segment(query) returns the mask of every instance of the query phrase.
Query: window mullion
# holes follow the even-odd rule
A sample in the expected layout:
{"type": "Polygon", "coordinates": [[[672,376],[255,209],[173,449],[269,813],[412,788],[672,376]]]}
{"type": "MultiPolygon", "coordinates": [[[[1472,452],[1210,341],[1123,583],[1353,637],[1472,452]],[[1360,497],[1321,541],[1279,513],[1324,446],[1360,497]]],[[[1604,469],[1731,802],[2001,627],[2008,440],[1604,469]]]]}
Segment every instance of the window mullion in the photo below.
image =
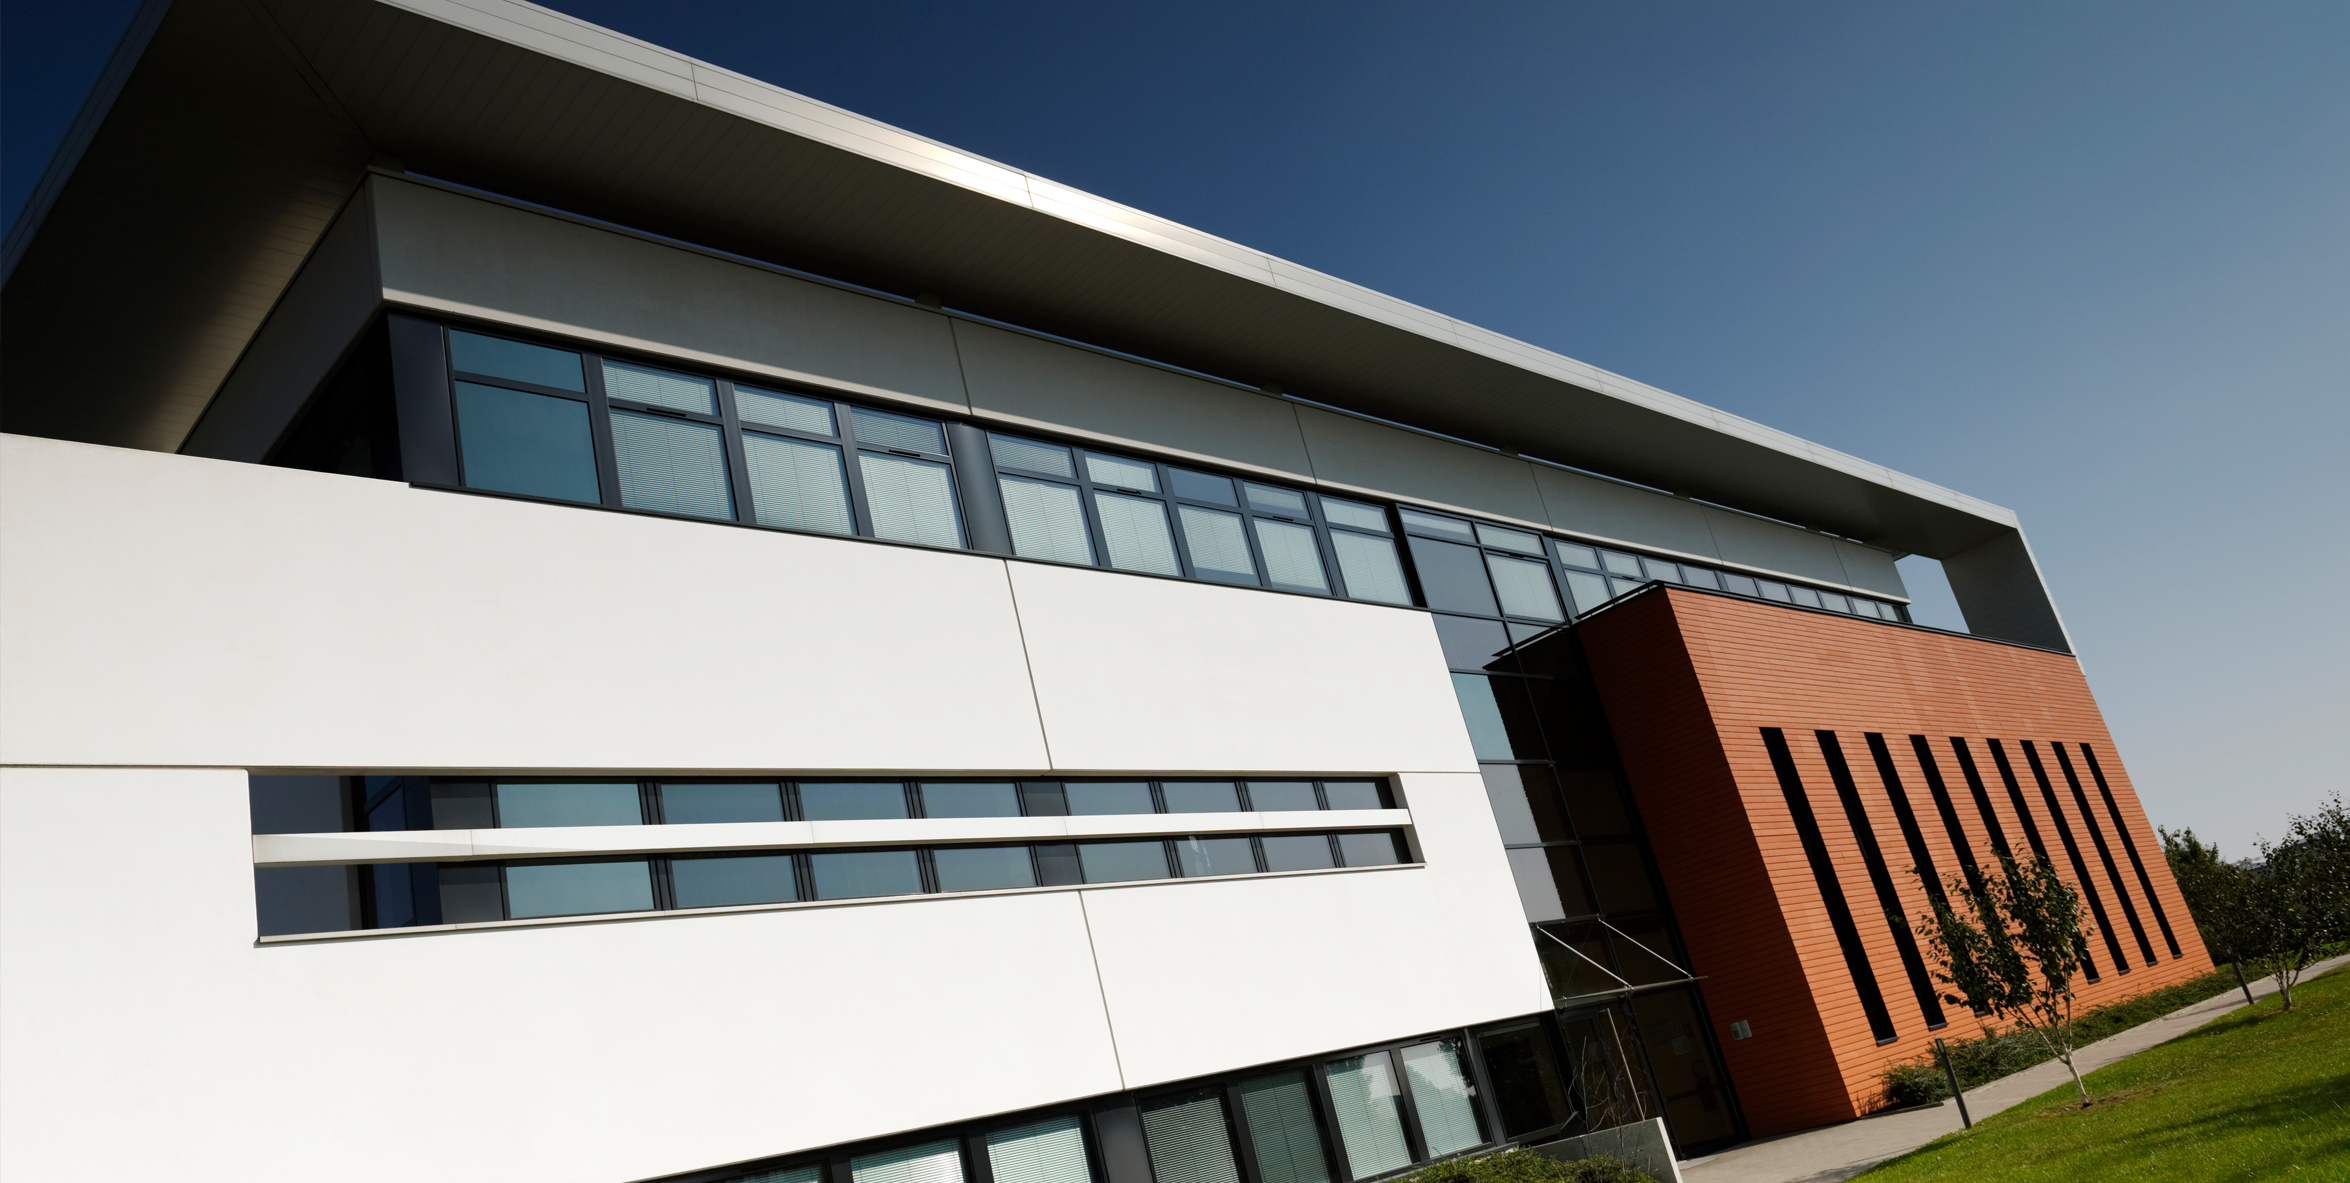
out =
{"type": "Polygon", "coordinates": [[[611,408],[603,382],[603,360],[601,355],[582,352],[587,401],[590,409],[590,427],[594,444],[602,505],[614,509],[622,506],[616,447],[611,425],[611,408]]]}
{"type": "Polygon", "coordinates": [[[751,491],[747,452],[743,439],[742,423],[734,394],[734,383],[721,379],[717,383],[719,417],[724,450],[729,468],[730,484],[735,500],[735,521],[755,524],[757,519],[751,491]]]}

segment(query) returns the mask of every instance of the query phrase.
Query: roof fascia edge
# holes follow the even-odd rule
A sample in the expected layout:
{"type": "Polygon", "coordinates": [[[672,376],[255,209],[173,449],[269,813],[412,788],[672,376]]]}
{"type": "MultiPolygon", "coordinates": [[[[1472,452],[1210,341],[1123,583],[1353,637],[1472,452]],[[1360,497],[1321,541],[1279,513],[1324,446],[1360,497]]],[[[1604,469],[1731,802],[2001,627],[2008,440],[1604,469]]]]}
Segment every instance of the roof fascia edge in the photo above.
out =
{"type": "MultiPolygon", "coordinates": [[[[1813,442],[1798,436],[1187,226],[1058,183],[786,89],[522,0],[374,0],[384,5],[482,35],[981,194],[1472,353],[1499,363],[1568,384],[2011,529],[2020,529],[2020,518],[2012,510],[1813,442]]],[[[152,9],[167,6],[169,0],[147,0],[152,9]]]]}
{"type": "Polygon", "coordinates": [[[144,0],[116,45],[13,222],[0,249],[0,286],[4,286],[45,220],[47,214],[113,106],[171,6],[172,0],[144,0]]]}

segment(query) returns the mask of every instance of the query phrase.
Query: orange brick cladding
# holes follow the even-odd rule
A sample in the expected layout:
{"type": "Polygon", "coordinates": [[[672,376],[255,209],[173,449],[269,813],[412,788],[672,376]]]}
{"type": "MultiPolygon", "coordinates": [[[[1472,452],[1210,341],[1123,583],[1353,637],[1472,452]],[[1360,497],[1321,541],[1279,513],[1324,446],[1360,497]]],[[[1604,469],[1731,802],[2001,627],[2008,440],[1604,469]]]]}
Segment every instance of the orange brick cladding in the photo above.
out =
{"type": "Polygon", "coordinates": [[[1936,869],[1944,879],[1962,869],[1951,844],[1963,841],[1985,867],[1996,857],[1949,745],[1955,735],[1971,745],[2002,831],[2020,857],[2031,851],[1984,741],[2005,743],[2033,818],[2061,875],[2076,878],[2019,744],[2035,742],[2130,965],[2119,973],[2101,939],[2090,941],[2102,980],[2081,990],[2085,1007],[2111,1002],[2209,973],[2210,963],[2076,660],[2062,654],[1660,586],[1601,614],[1579,628],[1683,936],[1753,1137],[1848,1120],[1880,1105],[1878,1072],[1929,1051],[1932,1038],[1979,1035],[1981,1025],[1962,1007],[1944,1007],[1950,1026],[1929,1032],[1814,733],[1836,731],[1907,917],[1930,909],[1864,733],[1883,734],[1936,869]],[[1896,1042],[1877,1045],[1760,734],[1764,727],[1782,728],[1894,1024],[1896,1042]],[[2065,743],[2157,958],[2146,964],[2048,744],[2065,743]],[[2093,748],[2182,953],[2172,958],[2076,744],[2093,748]],[[1908,737],[1928,737],[1964,832],[1947,833],[1908,737]],[[1749,1022],[1752,1038],[1731,1040],[1730,1023],[1749,1022]]]}

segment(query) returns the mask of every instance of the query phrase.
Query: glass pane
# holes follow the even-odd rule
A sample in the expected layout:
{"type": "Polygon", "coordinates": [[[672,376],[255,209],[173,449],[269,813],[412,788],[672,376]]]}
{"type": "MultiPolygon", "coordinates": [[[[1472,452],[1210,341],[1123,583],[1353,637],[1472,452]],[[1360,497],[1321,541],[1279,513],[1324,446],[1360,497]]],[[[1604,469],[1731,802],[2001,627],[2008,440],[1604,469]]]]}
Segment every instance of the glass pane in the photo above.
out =
{"type": "Polygon", "coordinates": [[[1270,582],[1277,586],[1309,589],[1322,592],[1329,590],[1314,532],[1310,527],[1264,519],[1255,519],[1254,524],[1270,582]]]}
{"type": "Polygon", "coordinates": [[[1221,1101],[1216,1090],[1201,1090],[1147,1101],[1142,1105],[1142,1122],[1155,1183],[1240,1183],[1241,1177],[1229,1138],[1221,1101]]]}
{"type": "Polygon", "coordinates": [[[1557,542],[1555,546],[1561,561],[1567,565],[1595,569],[1600,567],[1597,555],[1593,548],[1576,544],[1557,542]]]}
{"type": "Polygon", "coordinates": [[[1468,522],[1452,518],[1439,516],[1407,508],[1398,508],[1406,531],[1431,534],[1467,541],[1474,541],[1475,537],[1468,522]]]}
{"type": "Polygon", "coordinates": [[[1636,847],[1627,843],[1588,844],[1583,849],[1602,912],[1615,912],[1644,910],[1655,906],[1655,898],[1650,883],[1646,861],[1636,847]]]}
{"type": "Polygon", "coordinates": [[[248,796],[253,834],[272,834],[341,832],[351,828],[346,823],[346,812],[350,804],[343,780],[340,776],[304,775],[288,776],[248,775],[248,796]]]}
{"type": "Polygon", "coordinates": [[[1761,593],[1756,581],[1748,576],[1725,572],[1721,577],[1724,590],[1750,597],[1759,596],[1761,593]]]}
{"type": "Polygon", "coordinates": [[[1479,1033],[1478,1041],[1493,1089],[1505,1138],[1513,1138],[1559,1125],[1572,1115],[1573,1109],[1550,1035],[1540,1022],[1533,1022],[1479,1033]]]}
{"type": "Polygon", "coordinates": [[[1543,923],[1571,916],[1589,915],[1594,911],[1579,871],[1575,848],[1562,846],[1509,849],[1505,853],[1529,923],[1543,923]]]}
{"type": "Polygon", "coordinates": [[[1323,786],[1328,808],[1334,810],[1377,810],[1386,808],[1379,781],[1327,781],[1323,786]]]}
{"type": "Polygon", "coordinates": [[[1721,587],[1717,573],[1708,569],[1683,565],[1681,571],[1684,581],[1691,586],[1717,590],[1721,587]]]}
{"type": "Polygon", "coordinates": [[[1889,618],[1882,610],[1885,606],[1875,601],[1853,596],[1851,600],[1853,613],[1857,615],[1870,618],[1889,618]]]}
{"type": "Polygon", "coordinates": [[[1504,845],[1517,845],[1573,839],[1574,833],[1570,830],[1553,781],[1553,770],[1541,765],[1483,765],[1480,770],[1504,845]]]}
{"type": "Polygon", "coordinates": [[[1321,806],[1310,781],[1249,781],[1247,787],[1251,811],[1261,812],[1318,810],[1321,806]]]}
{"type": "Polygon", "coordinates": [[[585,392],[584,371],[580,354],[496,337],[453,330],[448,333],[454,370],[497,377],[565,390],[585,392]]]}
{"type": "Polygon", "coordinates": [[[1144,492],[1159,492],[1155,467],[1148,463],[1089,453],[1086,458],[1088,476],[1094,483],[1144,492]]]}
{"type": "MultiPolygon", "coordinates": [[[[442,863],[397,868],[414,873],[408,884],[412,894],[407,901],[394,901],[413,924],[486,922],[506,919],[504,895],[500,885],[500,867],[486,863],[442,863]],[[426,888],[437,894],[438,916],[428,914],[433,901],[422,898],[418,888],[426,888]]],[[[380,874],[377,881],[379,917],[385,901],[380,889],[390,885],[396,892],[398,883],[386,884],[380,874]]],[[[386,868],[379,864],[375,869],[381,873],[386,868]]]]}
{"type": "Polygon", "coordinates": [[[944,464],[865,452],[858,453],[876,538],[958,548],[964,545],[949,470],[944,464]]]}
{"type": "Polygon", "coordinates": [[[1320,834],[1302,835],[1268,835],[1260,839],[1267,871],[1273,872],[1331,868],[1336,865],[1327,835],[1320,834]]]}
{"type": "Polygon", "coordinates": [[[1384,534],[1391,533],[1385,512],[1378,507],[1324,496],[1321,500],[1325,520],[1334,525],[1384,534]]]}
{"type": "Polygon", "coordinates": [[[1311,520],[1303,494],[1297,491],[1243,481],[1249,504],[1253,510],[1305,520],[1311,520]]]}
{"type": "Polygon", "coordinates": [[[759,524],[840,534],[855,532],[841,451],[838,447],[745,431],[742,435],[756,520],[759,524]]]}
{"type": "Polygon", "coordinates": [[[642,825],[644,820],[635,783],[503,783],[495,787],[500,827],[508,828],[642,825]]]}
{"type": "Polygon", "coordinates": [[[1760,594],[1763,598],[1780,602],[1793,602],[1788,586],[1783,584],[1770,581],[1759,581],[1760,594]]]}
{"type": "Polygon", "coordinates": [[[735,391],[738,416],[747,423],[763,424],[824,436],[837,436],[833,404],[827,401],[792,395],[749,390],[738,386],[735,391]]]}
{"type": "Polygon", "coordinates": [[[596,913],[651,911],[654,905],[648,863],[640,860],[613,862],[543,864],[509,864],[505,870],[508,916],[513,919],[596,913]]]}
{"type": "Polygon", "coordinates": [[[1433,609],[1457,611],[1486,616],[1497,616],[1499,612],[1478,548],[1414,537],[1409,543],[1427,606],[1433,609]]]}
{"type": "Polygon", "coordinates": [[[810,821],[845,820],[900,819],[909,817],[903,785],[895,782],[802,782],[798,785],[801,819],[810,821]]]}
{"type": "Polygon", "coordinates": [[[1069,448],[992,434],[988,436],[993,459],[998,466],[1038,472],[1067,479],[1075,479],[1074,463],[1069,448]]]}
{"type": "Polygon", "coordinates": [[[254,883],[258,936],[270,936],[352,930],[358,928],[361,917],[357,896],[357,878],[352,867],[344,866],[254,867],[254,883]]]}
{"type": "Polygon", "coordinates": [[[1178,497],[1230,506],[1238,506],[1231,479],[1223,476],[1170,467],[1169,471],[1171,492],[1178,497]]]}
{"type": "Polygon", "coordinates": [[[586,403],[458,381],[455,394],[465,483],[468,487],[590,503],[602,500],[586,403]]]}
{"type": "Polygon", "coordinates": [[[948,783],[924,782],[920,788],[924,815],[931,818],[1013,817],[1022,815],[1015,786],[1010,783],[948,783]]]}
{"type": "Polygon", "coordinates": [[[933,860],[940,891],[947,892],[1006,889],[1036,886],[1035,871],[1028,846],[940,847],[933,850],[933,860]]]}
{"type": "Polygon", "coordinates": [[[1533,534],[1476,522],[1475,531],[1478,540],[1482,545],[1537,556],[1544,554],[1540,538],[1533,534]]]}
{"type": "Polygon", "coordinates": [[[918,859],[914,850],[825,852],[810,855],[818,900],[920,894],[922,890],[918,859]]]}
{"type": "Polygon", "coordinates": [[[739,783],[735,784],[664,784],[661,789],[663,816],[668,824],[701,824],[755,822],[779,822],[785,820],[780,789],[777,783],[739,783]]]}
{"type": "Polygon", "coordinates": [[[1330,536],[1349,597],[1360,600],[1409,606],[1411,599],[1393,541],[1335,530],[1330,536]]]}
{"type": "Polygon", "coordinates": [[[1118,569],[1179,576],[1180,570],[1164,505],[1158,501],[1096,491],[1094,497],[1110,565],[1118,569]]]}
{"type": "Polygon", "coordinates": [[[1258,871],[1252,844],[1248,838],[1222,838],[1192,837],[1176,840],[1175,845],[1180,872],[1186,877],[1252,874],[1258,871]]]}
{"type": "Polygon", "coordinates": [[[1591,612],[1607,602],[1610,597],[1606,580],[1600,576],[1569,570],[1565,575],[1568,588],[1574,603],[1575,611],[1579,614],[1591,612]]]}
{"type": "Polygon", "coordinates": [[[1241,1105],[1262,1183],[1328,1183],[1330,1178],[1306,1077],[1300,1070],[1242,1082],[1241,1105]]]}
{"type": "Polygon", "coordinates": [[[1460,1041],[1448,1039],[1405,1047],[1400,1053],[1426,1150],[1431,1158],[1451,1154],[1486,1142],[1479,1111],[1461,1063],[1460,1041]]]}
{"type": "Polygon", "coordinates": [[[1533,714],[1523,680],[1456,673],[1451,675],[1477,759],[1484,760],[1546,759],[1550,757],[1533,714]]]}
{"type": "Polygon", "coordinates": [[[1735,1131],[1721,1074],[1709,1048],[1689,989],[1656,992],[1636,997],[1631,1004],[1663,1104],[1676,1140],[1685,1145],[1701,1146],[1731,1137],[1735,1131]]]}
{"type": "Polygon", "coordinates": [[[1024,815],[1029,816],[1066,816],[1068,812],[1063,786],[1054,782],[1021,782],[1020,789],[1024,815]]]}
{"type": "Polygon", "coordinates": [[[673,408],[698,414],[713,415],[718,414],[715,383],[709,380],[647,367],[609,360],[601,363],[606,395],[611,397],[673,408]]]}
{"type": "Polygon", "coordinates": [[[1548,621],[1564,620],[1548,564],[1487,554],[1486,561],[1504,613],[1548,621]]]}
{"type": "Polygon", "coordinates": [[[883,447],[939,455],[946,454],[943,430],[937,422],[862,408],[852,408],[852,425],[857,441],[883,447]]]}
{"type": "Polygon", "coordinates": [[[1386,1052],[1331,1062],[1323,1069],[1351,1178],[1362,1179],[1408,1166],[1412,1162],[1402,1123],[1400,1092],[1386,1052]]]}
{"type": "Polygon", "coordinates": [[[1601,555],[1605,570],[1612,574],[1623,575],[1638,579],[1641,575],[1639,561],[1636,556],[1619,552],[1602,550],[1601,555]]]}
{"type": "Polygon", "coordinates": [[[1613,773],[1597,770],[1561,770],[1557,773],[1576,832],[1585,837],[1629,833],[1630,827],[1621,792],[1613,773]]]}
{"type": "Polygon", "coordinates": [[[734,512],[721,429],[716,426],[614,409],[611,418],[622,503],[627,507],[721,519],[733,519],[734,512]]]}
{"type": "Polygon", "coordinates": [[[1140,842],[1080,843],[1078,847],[1085,883],[1097,883],[1160,879],[1170,877],[1163,842],[1153,840],[1140,842]]]}
{"type": "Polygon", "coordinates": [[[1160,786],[1167,813],[1208,813],[1241,812],[1237,789],[1232,782],[1165,782],[1160,786]]]}
{"type": "Polygon", "coordinates": [[[1056,844],[1037,844],[1033,849],[1040,886],[1062,886],[1083,883],[1083,874],[1074,844],[1060,843],[1056,844]]]}
{"type": "Polygon", "coordinates": [[[998,480],[1017,556],[1091,565],[1094,561],[1078,488],[1007,475],[998,480]]]}
{"type": "Polygon", "coordinates": [[[1149,786],[1146,782],[1070,782],[1064,785],[1068,811],[1071,815],[1114,815],[1147,814],[1155,812],[1149,786]]]}
{"type": "Polygon", "coordinates": [[[1848,613],[1852,611],[1849,601],[1842,595],[1835,593],[1822,591],[1818,593],[1820,601],[1822,607],[1834,611],[1848,613]]]}
{"type": "Polygon", "coordinates": [[[1344,865],[1350,867],[1389,865],[1407,861],[1400,850],[1394,834],[1384,831],[1341,833],[1336,836],[1344,865]]]}
{"type": "Polygon", "coordinates": [[[1615,962],[1621,975],[1635,986],[1685,980],[1689,976],[1679,961],[1679,952],[1659,915],[1611,915],[1608,924],[1618,932],[1609,934],[1615,948],[1615,962]]]}
{"type": "Polygon", "coordinates": [[[1239,515],[1182,505],[1178,510],[1195,571],[1199,578],[1255,585],[1257,579],[1239,515]]]}
{"type": "Polygon", "coordinates": [[[1788,590],[1793,603],[1801,606],[1820,607],[1819,595],[1814,589],[1798,586],[1790,586],[1788,590]]]}
{"type": "Polygon", "coordinates": [[[822,1167],[814,1164],[794,1168],[762,1172],[730,1180],[729,1183],[820,1183],[822,1167]]]}
{"type": "Polygon", "coordinates": [[[673,857],[670,863],[672,886],[678,908],[727,906],[794,901],[799,897],[791,855],[753,855],[726,857],[673,857]]]}
{"type": "Polygon", "coordinates": [[[985,1139],[993,1183],[1090,1183],[1092,1176],[1079,1117],[1064,1115],[989,1133],[985,1139]]]}
{"type": "Polygon", "coordinates": [[[1641,589],[1645,585],[1642,581],[1626,578],[1614,578],[1609,581],[1612,591],[1616,597],[1627,596],[1641,589]]]}
{"type": "Polygon", "coordinates": [[[1651,579],[1677,583],[1682,581],[1680,570],[1676,564],[1648,558],[1644,563],[1646,575],[1651,579]]]}
{"type": "Polygon", "coordinates": [[[946,1139],[919,1145],[853,1157],[850,1164],[853,1183],[962,1183],[963,1176],[958,1139],[946,1139]]]}

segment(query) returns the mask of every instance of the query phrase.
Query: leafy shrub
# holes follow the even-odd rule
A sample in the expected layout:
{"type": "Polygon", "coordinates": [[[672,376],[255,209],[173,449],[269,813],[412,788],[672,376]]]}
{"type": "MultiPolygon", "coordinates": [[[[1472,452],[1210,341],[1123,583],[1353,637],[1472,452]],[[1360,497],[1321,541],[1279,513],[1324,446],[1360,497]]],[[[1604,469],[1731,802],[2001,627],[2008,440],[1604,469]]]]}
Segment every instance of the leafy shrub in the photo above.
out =
{"type": "Polygon", "coordinates": [[[1517,1149],[1478,1157],[1449,1160],[1404,1177],[1399,1183],[1657,1183],[1652,1176],[1612,1157],[1602,1156],[1568,1163],[1531,1150],[1517,1149]]]}
{"type": "MultiPolygon", "coordinates": [[[[2223,967],[2209,975],[2085,1012],[2074,1022],[2080,1047],[2193,1004],[2238,988],[2233,970],[2223,967]]],[[[1952,1060],[1963,1087],[1970,1089],[2050,1060],[2045,1044],[2028,1032],[1989,1030],[1979,1038],[1948,1041],[1952,1060]]],[[[1949,1083],[1938,1056],[1929,1050],[1911,1061],[1893,1064],[1879,1074],[1886,1107],[1899,1107],[1941,1100],[1950,1096],[1949,1083]]]]}

